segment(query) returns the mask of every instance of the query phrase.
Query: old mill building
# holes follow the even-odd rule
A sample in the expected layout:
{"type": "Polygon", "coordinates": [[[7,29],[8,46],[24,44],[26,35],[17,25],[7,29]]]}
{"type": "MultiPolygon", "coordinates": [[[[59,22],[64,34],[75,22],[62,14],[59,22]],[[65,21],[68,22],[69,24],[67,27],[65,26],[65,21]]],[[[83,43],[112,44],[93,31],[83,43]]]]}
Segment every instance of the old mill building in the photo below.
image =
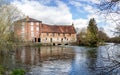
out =
{"type": "Polygon", "coordinates": [[[30,18],[27,16],[26,18],[19,20],[15,23],[14,27],[14,31],[15,35],[19,36],[21,39],[25,41],[38,42],[45,44],[59,45],[60,44],[69,44],[75,42],[76,42],[76,32],[73,24],[71,25],[50,25],[42,23],[43,22],[32,18],[30,18]]]}

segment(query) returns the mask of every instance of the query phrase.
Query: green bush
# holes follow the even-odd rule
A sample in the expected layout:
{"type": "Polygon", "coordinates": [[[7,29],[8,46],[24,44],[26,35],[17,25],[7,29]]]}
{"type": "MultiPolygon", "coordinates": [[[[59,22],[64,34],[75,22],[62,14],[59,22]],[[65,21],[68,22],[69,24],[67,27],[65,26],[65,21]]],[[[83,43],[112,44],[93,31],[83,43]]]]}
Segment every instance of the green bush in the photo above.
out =
{"type": "Polygon", "coordinates": [[[23,69],[14,69],[10,75],[25,75],[25,70],[23,69]]]}
{"type": "Polygon", "coordinates": [[[1,64],[0,66],[0,75],[4,75],[5,71],[5,69],[1,64]]]}

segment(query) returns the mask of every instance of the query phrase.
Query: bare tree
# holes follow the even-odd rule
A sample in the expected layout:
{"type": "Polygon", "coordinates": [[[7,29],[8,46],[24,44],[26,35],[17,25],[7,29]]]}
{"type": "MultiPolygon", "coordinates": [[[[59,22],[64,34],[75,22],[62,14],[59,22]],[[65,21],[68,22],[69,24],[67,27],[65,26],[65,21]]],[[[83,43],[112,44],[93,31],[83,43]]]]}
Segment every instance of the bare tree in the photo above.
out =
{"type": "MultiPolygon", "coordinates": [[[[116,56],[118,56],[120,51],[119,52],[120,48],[120,45],[118,44],[112,44],[114,45],[110,45],[105,48],[105,49],[107,53],[107,55],[105,55],[105,58],[102,54],[101,57],[101,61],[105,62],[104,63],[104,65],[102,66],[97,67],[100,72],[100,69],[102,73],[103,71],[102,75],[118,75],[120,72],[120,61],[119,57],[116,56]]],[[[106,20],[110,20],[111,22],[112,25],[114,23],[116,25],[115,30],[116,31],[112,31],[116,34],[114,35],[120,36],[120,0],[100,0],[100,2],[98,6],[100,10],[101,13],[105,15],[106,20]]]]}
{"type": "Polygon", "coordinates": [[[106,16],[110,21],[111,19],[112,23],[116,24],[116,28],[115,29],[117,30],[112,32],[116,32],[114,33],[120,36],[120,0],[100,0],[100,4],[98,5],[101,12],[101,13],[106,14],[106,16]]]}
{"type": "Polygon", "coordinates": [[[100,0],[100,4],[98,5],[101,7],[99,7],[101,11],[108,11],[105,13],[109,13],[107,14],[112,13],[118,13],[119,15],[120,11],[120,7],[119,6],[120,0],[100,0]]]}
{"type": "Polygon", "coordinates": [[[0,49],[3,49],[7,47],[5,46],[9,47],[11,45],[9,44],[13,44],[12,43],[10,40],[11,33],[13,30],[14,21],[18,20],[19,17],[20,19],[21,14],[19,10],[18,11],[17,7],[14,6],[14,5],[6,3],[6,1],[4,4],[3,0],[0,0],[0,49]]]}

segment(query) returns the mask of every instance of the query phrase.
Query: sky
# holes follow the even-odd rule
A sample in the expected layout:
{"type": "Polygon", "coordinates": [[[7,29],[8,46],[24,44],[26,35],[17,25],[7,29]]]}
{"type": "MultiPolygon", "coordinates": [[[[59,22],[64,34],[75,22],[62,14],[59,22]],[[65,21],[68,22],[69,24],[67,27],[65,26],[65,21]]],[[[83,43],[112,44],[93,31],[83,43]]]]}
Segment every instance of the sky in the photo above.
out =
{"type": "Polygon", "coordinates": [[[111,25],[108,23],[105,22],[107,21],[103,19],[104,15],[103,15],[99,13],[99,9],[95,7],[95,5],[100,3],[99,2],[98,0],[12,0],[11,3],[12,4],[13,4],[23,13],[25,17],[28,16],[35,19],[42,21],[43,23],[55,25],[72,25],[72,23],[74,24],[75,28],[80,28],[78,29],[86,28],[88,25],[88,21],[89,23],[90,18],[95,18],[98,28],[102,27],[104,28],[104,32],[106,32],[110,37],[114,35],[111,32],[111,30],[113,30],[115,26],[116,25],[111,25]]]}

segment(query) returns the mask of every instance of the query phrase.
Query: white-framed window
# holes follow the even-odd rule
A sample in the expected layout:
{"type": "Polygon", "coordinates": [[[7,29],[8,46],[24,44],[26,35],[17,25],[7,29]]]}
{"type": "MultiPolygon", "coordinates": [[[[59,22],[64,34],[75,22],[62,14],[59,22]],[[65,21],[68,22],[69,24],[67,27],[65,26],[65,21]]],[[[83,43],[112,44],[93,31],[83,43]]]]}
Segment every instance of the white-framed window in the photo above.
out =
{"type": "Polygon", "coordinates": [[[39,27],[36,27],[36,31],[39,31],[39,27]]]}
{"type": "Polygon", "coordinates": [[[39,34],[39,32],[36,32],[36,34],[39,34]]]}
{"type": "Polygon", "coordinates": [[[31,21],[31,25],[34,25],[33,21],[32,23],[31,21]]]}
{"type": "Polygon", "coordinates": [[[36,25],[39,25],[39,22],[36,22],[36,25]]]}
{"type": "Polygon", "coordinates": [[[31,31],[34,31],[34,26],[31,26],[31,31]]]}
{"type": "Polygon", "coordinates": [[[34,32],[31,32],[31,37],[34,37],[34,32]]]}
{"type": "Polygon", "coordinates": [[[21,36],[24,37],[25,29],[25,22],[22,22],[21,31],[21,36]]]}
{"type": "Polygon", "coordinates": [[[24,33],[25,32],[25,28],[22,24],[22,33],[24,33]]]}

